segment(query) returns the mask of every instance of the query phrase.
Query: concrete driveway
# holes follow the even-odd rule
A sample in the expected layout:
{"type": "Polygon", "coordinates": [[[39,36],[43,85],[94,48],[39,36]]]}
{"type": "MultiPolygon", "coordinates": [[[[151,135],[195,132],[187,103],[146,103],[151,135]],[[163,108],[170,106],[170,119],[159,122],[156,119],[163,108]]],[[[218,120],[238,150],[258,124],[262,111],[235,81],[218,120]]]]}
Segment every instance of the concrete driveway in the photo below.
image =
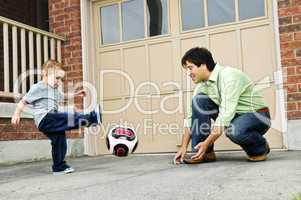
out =
{"type": "Polygon", "coordinates": [[[293,194],[301,193],[301,151],[289,151],[283,152],[273,151],[267,162],[253,163],[247,162],[243,152],[223,152],[217,153],[218,158],[217,162],[190,166],[186,165],[175,166],[171,164],[172,155],[137,155],[124,158],[119,158],[111,156],[91,157],[86,157],[74,159],[69,159],[69,163],[77,170],[74,174],[53,176],[50,171],[51,162],[47,161],[9,166],[0,166],[0,199],[20,199],[41,200],[45,199],[60,200],[66,199],[75,200],[121,200],[136,200],[146,199],[155,200],[159,199],[166,200],[170,199],[221,200],[233,199],[248,200],[273,200],[292,199],[293,194]]]}

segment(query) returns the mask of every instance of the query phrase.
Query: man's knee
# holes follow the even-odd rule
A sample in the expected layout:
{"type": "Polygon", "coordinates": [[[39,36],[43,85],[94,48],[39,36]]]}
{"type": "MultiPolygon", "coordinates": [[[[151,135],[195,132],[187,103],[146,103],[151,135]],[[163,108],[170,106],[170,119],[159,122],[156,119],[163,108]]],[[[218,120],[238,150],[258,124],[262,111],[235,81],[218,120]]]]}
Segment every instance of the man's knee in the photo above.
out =
{"type": "Polygon", "coordinates": [[[211,104],[213,104],[212,100],[205,94],[201,93],[197,95],[195,95],[192,99],[192,110],[193,112],[197,112],[203,114],[209,114],[206,111],[210,110],[207,108],[211,107],[211,104]]]}
{"type": "Polygon", "coordinates": [[[238,139],[241,131],[239,127],[234,127],[236,126],[232,124],[226,129],[225,134],[229,139],[234,140],[238,139]]]}

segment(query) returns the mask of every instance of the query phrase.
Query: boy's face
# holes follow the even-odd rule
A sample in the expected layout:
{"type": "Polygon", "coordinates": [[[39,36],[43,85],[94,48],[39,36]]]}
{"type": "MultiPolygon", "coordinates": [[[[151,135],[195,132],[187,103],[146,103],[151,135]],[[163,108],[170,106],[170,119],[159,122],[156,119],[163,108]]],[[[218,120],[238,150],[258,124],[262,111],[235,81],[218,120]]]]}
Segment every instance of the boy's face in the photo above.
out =
{"type": "Polygon", "coordinates": [[[186,63],[185,67],[188,73],[192,80],[195,84],[206,80],[205,73],[206,75],[207,68],[205,64],[203,64],[199,67],[196,65],[188,61],[186,61],[186,63]]]}
{"type": "Polygon", "coordinates": [[[62,82],[63,79],[65,75],[65,71],[64,71],[61,69],[49,69],[47,75],[47,81],[48,85],[54,88],[58,88],[58,87],[62,82]]]}

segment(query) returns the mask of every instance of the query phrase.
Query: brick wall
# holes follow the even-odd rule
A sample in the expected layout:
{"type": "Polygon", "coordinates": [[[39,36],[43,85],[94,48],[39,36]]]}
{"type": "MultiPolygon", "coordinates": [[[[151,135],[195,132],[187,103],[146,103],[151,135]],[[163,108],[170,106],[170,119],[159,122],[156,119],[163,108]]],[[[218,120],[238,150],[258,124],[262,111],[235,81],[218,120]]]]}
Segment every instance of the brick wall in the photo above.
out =
{"type": "Polygon", "coordinates": [[[301,0],[278,0],[279,27],[280,31],[281,53],[282,66],[287,74],[285,86],[287,90],[287,113],[288,119],[301,119],[301,0]]]}

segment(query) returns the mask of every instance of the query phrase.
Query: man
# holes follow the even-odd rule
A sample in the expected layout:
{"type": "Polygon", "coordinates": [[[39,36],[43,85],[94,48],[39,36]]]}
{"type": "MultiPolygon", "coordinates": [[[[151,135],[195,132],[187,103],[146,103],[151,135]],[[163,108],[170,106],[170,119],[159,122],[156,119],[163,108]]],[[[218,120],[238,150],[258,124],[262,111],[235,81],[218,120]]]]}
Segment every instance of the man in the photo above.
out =
{"type": "Polygon", "coordinates": [[[214,151],[214,142],[224,133],[233,142],[242,147],[250,161],[262,161],[266,159],[270,150],[267,141],[263,136],[271,126],[269,110],[263,99],[263,97],[254,90],[254,85],[249,77],[239,70],[231,67],[224,67],[215,63],[211,54],[207,49],[196,47],[186,52],[182,59],[182,65],[188,72],[193,82],[197,84],[194,93],[191,104],[188,104],[188,109],[187,116],[184,122],[184,133],[182,142],[182,146],[175,156],[175,163],[179,165],[182,161],[187,164],[192,164],[213,161],[216,159],[214,151]],[[185,156],[190,139],[194,155],[190,156],[185,156]],[[211,127],[211,120],[215,121],[211,127]]]}

